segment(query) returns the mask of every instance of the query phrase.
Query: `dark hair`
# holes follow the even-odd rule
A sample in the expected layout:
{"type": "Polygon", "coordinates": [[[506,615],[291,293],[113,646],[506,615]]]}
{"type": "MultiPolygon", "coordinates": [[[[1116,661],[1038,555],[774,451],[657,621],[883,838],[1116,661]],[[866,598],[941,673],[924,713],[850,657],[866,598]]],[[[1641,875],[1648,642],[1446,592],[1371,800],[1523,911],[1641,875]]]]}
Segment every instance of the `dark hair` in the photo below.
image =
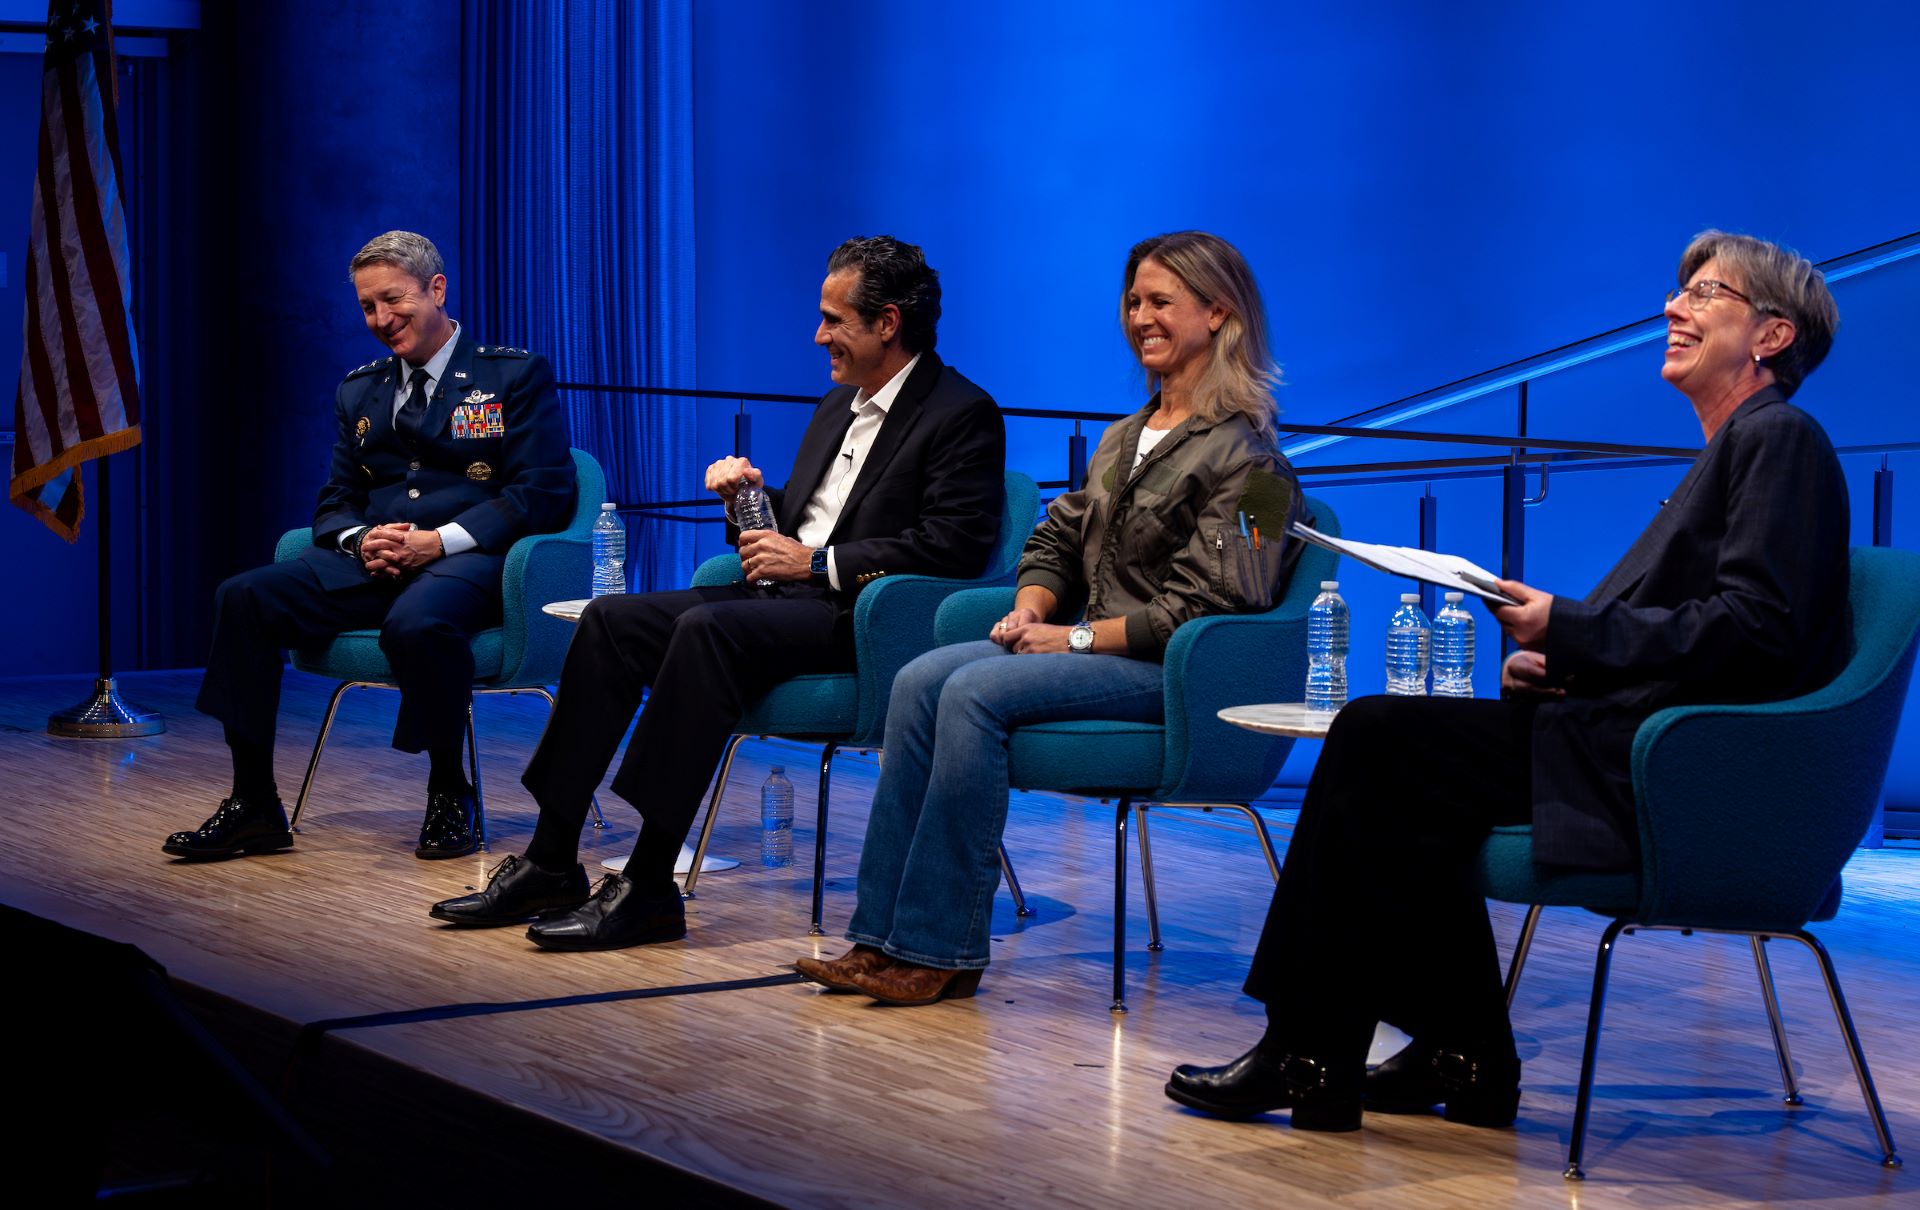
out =
{"type": "Polygon", "coordinates": [[[1785,318],[1794,325],[1794,341],[1766,361],[1782,394],[1791,398],[1806,376],[1819,366],[1829,352],[1840,317],[1822,274],[1811,262],[1784,246],[1751,236],[1710,229],[1696,235],[1683,254],[1678,270],[1678,282],[1683,288],[1707,261],[1716,260],[1737,282],[1731,284],[1747,293],[1756,312],[1785,318]]]}
{"type": "Polygon", "coordinates": [[[897,306],[901,319],[900,338],[903,349],[914,354],[934,349],[941,310],[938,273],[926,264],[921,248],[885,235],[848,239],[829,256],[828,274],[856,271],[858,278],[849,300],[866,324],[871,325],[885,306],[897,306]]]}

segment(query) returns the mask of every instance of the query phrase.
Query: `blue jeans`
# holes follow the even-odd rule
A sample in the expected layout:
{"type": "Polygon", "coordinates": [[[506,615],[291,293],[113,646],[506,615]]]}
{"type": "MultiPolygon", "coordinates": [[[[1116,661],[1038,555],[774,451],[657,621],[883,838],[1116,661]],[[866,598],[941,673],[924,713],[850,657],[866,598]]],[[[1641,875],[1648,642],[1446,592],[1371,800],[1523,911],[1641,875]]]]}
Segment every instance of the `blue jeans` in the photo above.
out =
{"type": "Polygon", "coordinates": [[[1026,723],[1089,718],[1155,723],[1163,719],[1163,665],[1119,656],[1066,653],[1017,655],[985,640],[935,649],[909,663],[895,679],[885,730],[884,759],[863,848],[858,880],[858,903],[846,936],[901,960],[941,969],[976,969],[990,964],[991,904],[1000,876],[998,850],[1008,811],[1009,785],[1007,747],[1009,731],[1026,723]]]}

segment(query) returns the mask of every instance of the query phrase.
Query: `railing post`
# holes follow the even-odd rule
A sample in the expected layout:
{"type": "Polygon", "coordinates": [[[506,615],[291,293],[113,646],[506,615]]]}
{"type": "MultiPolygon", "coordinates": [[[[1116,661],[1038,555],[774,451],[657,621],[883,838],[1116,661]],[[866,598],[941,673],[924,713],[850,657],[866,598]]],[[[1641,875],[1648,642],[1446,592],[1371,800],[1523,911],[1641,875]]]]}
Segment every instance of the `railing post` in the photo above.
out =
{"type": "Polygon", "coordinates": [[[1087,440],[1081,433],[1080,421],[1076,420],[1074,424],[1074,432],[1068,439],[1067,468],[1067,479],[1069,490],[1078,491],[1085,487],[1087,467],[1087,440]]]}
{"type": "MultiPolygon", "coordinates": [[[[1437,551],[1437,522],[1438,500],[1431,491],[1431,484],[1427,483],[1419,500],[1419,527],[1418,547],[1425,551],[1437,551]]],[[[1437,615],[1436,599],[1438,591],[1435,585],[1422,581],[1420,585],[1421,605],[1429,620],[1437,615]]]]}
{"type": "MultiPolygon", "coordinates": [[[[1887,455],[1883,455],[1881,467],[1874,473],[1871,542],[1875,547],[1889,547],[1893,545],[1893,500],[1894,480],[1887,455]]],[[[1875,812],[1859,847],[1873,849],[1883,847],[1885,839],[1885,815],[1886,805],[1883,791],[1876,805],[1875,812]]]]}
{"type": "Polygon", "coordinates": [[[1893,473],[1889,467],[1887,455],[1883,455],[1881,467],[1874,473],[1873,511],[1872,516],[1872,545],[1879,547],[1889,547],[1893,545],[1893,473]]]}
{"type": "MultiPolygon", "coordinates": [[[[1525,449],[1516,447],[1510,450],[1509,462],[1502,472],[1501,514],[1502,522],[1501,575],[1503,579],[1524,580],[1525,486],[1525,469],[1519,458],[1525,449]]],[[[1529,381],[1523,380],[1518,386],[1517,412],[1517,432],[1524,436],[1527,430],[1529,381]]],[[[1501,631],[1501,658],[1503,663],[1513,649],[1510,635],[1501,631]]]]}

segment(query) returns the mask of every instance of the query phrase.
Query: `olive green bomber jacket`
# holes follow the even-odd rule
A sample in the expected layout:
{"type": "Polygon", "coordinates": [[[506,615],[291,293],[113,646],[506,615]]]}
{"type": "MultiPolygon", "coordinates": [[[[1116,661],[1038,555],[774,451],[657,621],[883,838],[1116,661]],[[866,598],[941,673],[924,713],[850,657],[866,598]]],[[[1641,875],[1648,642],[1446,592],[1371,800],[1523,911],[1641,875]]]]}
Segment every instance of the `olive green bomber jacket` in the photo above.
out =
{"type": "Polygon", "coordinates": [[[1236,414],[1216,423],[1190,417],[1166,435],[1135,471],[1130,469],[1142,430],[1159,405],[1157,396],[1136,413],[1108,427],[1089,464],[1085,488],[1058,496],[1022,552],[1017,584],[1047,587],[1060,602],[1051,620],[1125,618],[1129,656],[1159,660],[1175,629],[1186,620],[1211,614],[1265,611],[1281,598],[1302,544],[1289,534],[1292,521],[1305,520],[1303,498],[1291,466],[1282,455],[1259,442],[1249,421],[1236,414]],[[1244,511],[1250,526],[1243,540],[1239,518],[1244,511]],[[1259,550],[1250,543],[1254,526],[1259,530],[1259,550]]]}

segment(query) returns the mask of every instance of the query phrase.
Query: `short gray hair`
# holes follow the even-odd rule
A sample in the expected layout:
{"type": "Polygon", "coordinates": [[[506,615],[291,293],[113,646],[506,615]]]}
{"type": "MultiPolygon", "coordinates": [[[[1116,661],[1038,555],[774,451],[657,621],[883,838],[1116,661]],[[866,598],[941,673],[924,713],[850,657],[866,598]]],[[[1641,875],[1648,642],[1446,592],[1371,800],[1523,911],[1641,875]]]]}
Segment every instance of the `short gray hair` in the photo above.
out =
{"type": "Polygon", "coordinates": [[[373,264],[389,264],[409,274],[424,287],[436,276],[446,272],[443,258],[432,241],[416,233],[396,229],[379,235],[368,241],[350,260],[349,278],[363,268],[373,264]]]}
{"type": "Polygon", "coordinates": [[[1790,398],[1807,375],[1820,365],[1829,351],[1839,323],[1838,309],[1821,272],[1810,261],[1788,248],[1747,235],[1709,229],[1697,234],[1684,252],[1678,268],[1678,284],[1684,287],[1706,262],[1713,259],[1740,279],[1731,285],[1747,294],[1755,311],[1785,318],[1795,326],[1793,343],[1765,361],[1783,394],[1790,398]]]}

